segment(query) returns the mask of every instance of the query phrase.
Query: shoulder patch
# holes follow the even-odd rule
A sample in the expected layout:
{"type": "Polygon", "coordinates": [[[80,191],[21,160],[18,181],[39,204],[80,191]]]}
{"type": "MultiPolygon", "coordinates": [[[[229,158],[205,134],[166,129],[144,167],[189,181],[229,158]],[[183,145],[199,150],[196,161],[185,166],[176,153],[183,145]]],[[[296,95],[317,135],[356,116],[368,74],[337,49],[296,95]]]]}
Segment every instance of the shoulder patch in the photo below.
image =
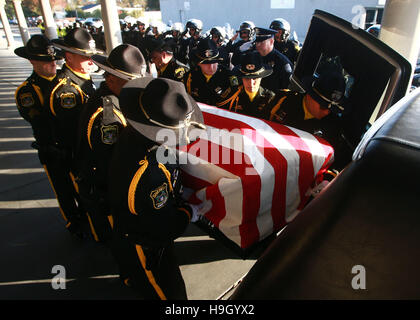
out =
{"type": "Polygon", "coordinates": [[[169,197],[168,187],[167,183],[163,183],[162,185],[155,189],[151,191],[150,196],[153,202],[153,205],[155,209],[160,209],[165,206],[166,203],[169,197]]]}
{"type": "Polygon", "coordinates": [[[100,127],[101,131],[101,139],[104,144],[110,145],[114,144],[117,140],[118,136],[118,126],[116,125],[104,125],[100,127]]]}
{"type": "Polygon", "coordinates": [[[61,93],[60,96],[61,106],[64,108],[71,108],[75,107],[77,103],[75,93],[71,92],[64,92],[66,93],[61,93]]]}
{"type": "Polygon", "coordinates": [[[232,76],[228,79],[230,79],[230,82],[231,86],[238,86],[239,84],[238,78],[236,76],[232,76]]]}
{"type": "Polygon", "coordinates": [[[31,92],[24,92],[26,93],[21,93],[19,96],[20,105],[24,107],[32,107],[35,103],[35,101],[31,92]]]}
{"type": "Polygon", "coordinates": [[[185,69],[182,67],[180,67],[176,69],[174,73],[176,78],[180,79],[183,78],[183,77],[185,73],[185,69]]]}

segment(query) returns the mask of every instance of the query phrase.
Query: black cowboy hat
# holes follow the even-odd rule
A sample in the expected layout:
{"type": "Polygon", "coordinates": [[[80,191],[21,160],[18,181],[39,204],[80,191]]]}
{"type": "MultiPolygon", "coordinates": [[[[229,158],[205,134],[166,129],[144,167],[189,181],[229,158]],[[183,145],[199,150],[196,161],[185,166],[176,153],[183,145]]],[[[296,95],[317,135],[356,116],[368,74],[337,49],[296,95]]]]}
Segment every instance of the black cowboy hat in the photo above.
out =
{"type": "Polygon", "coordinates": [[[52,39],[53,45],[65,51],[77,54],[90,57],[94,54],[98,54],[104,53],[96,49],[95,41],[91,35],[86,29],[82,28],[75,28],[68,32],[64,39],[65,40],[57,39],[52,39]]]}
{"type": "Polygon", "coordinates": [[[345,110],[345,108],[348,103],[347,99],[345,98],[346,82],[342,72],[329,70],[322,73],[309,76],[303,78],[303,86],[305,90],[314,100],[320,104],[321,108],[330,109],[335,113],[339,113],[345,110]]]}
{"type": "Polygon", "coordinates": [[[163,78],[142,77],[128,82],[123,88],[119,97],[121,110],[131,126],[148,139],[167,146],[173,146],[187,144],[199,135],[199,131],[191,131],[194,128],[204,129],[202,112],[193,98],[186,93],[185,86],[180,82],[163,78]]]}
{"type": "Polygon", "coordinates": [[[194,49],[193,52],[196,58],[198,64],[211,64],[219,62],[223,60],[219,55],[219,51],[217,45],[211,40],[212,39],[208,37],[199,41],[197,48],[194,49]]]}
{"type": "Polygon", "coordinates": [[[52,43],[46,36],[42,35],[33,35],[29,40],[25,46],[19,47],[14,50],[15,54],[26,59],[32,60],[43,61],[53,61],[63,59],[60,53],[55,50],[52,43]]]}
{"type": "Polygon", "coordinates": [[[93,55],[92,59],[94,63],[104,70],[118,77],[126,80],[130,80],[138,78],[144,76],[146,71],[146,63],[144,58],[142,54],[138,48],[132,45],[128,44],[121,44],[113,49],[109,55],[110,56],[100,55],[93,55]]]}
{"type": "Polygon", "coordinates": [[[153,38],[148,38],[147,40],[146,47],[149,54],[150,54],[155,51],[164,51],[173,54],[176,46],[176,44],[175,40],[171,37],[168,37],[164,38],[157,38],[159,39],[153,38]]]}
{"type": "Polygon", "coordinates": [[[271,38],[275,36],[274,35],[278,32],[275,30],[257,27],[255,29],[255,42],[261,42],[271,38]]]}
{"type": "Polygon", "coordinates": [[[240,65],[235,69],[235,73],[238,77],[243,78],[263,78],[271,75],[273,71],[271,67],[265,64],[263,64],[261,55],[256,51],[251,51],[245,53],[241,55],[240,60],[240,65]]]}

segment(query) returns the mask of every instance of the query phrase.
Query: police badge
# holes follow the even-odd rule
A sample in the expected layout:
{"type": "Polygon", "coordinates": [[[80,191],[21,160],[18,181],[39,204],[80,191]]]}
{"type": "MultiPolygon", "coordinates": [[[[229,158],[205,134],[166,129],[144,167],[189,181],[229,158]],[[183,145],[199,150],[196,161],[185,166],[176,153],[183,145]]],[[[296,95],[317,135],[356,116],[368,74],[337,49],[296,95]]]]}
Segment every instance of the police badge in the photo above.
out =
{"type": "Polygon", "coordinates": [[[74,93],[72,92],[68,92],[66,93],[61,93],[60,95],[61,105],[63,108],[67,108],[67,109],[75,107],[77,103],[76,102],[76,97],[74,93]]]}
{"type": "Polygon", "coordinates": [[[53,46],[48,46],[47,49],[47,54],[51,56],[52,57],[56,56],[55,55],[55,50],[53,46]]]}
{"type": "Polygon", "coordinates": [[[114,144],[117,140],[118,136],[118,126],[116,125],[104,125],[100,127],[101,131],[101,139],[104,144],[110,145],[114,144]]]}
{"type": "Polygon", "coordinates": [[[167,187],[167,183],[164,183],[164,184],[155,189],[156,190],[151,191],[150,196],[153,202],[153,205],[155,209],[161,209],[166,203],[169,197],[169,195],[167,187]]]}
{"type": "Polygon", "coordinates": [[[335,102],[340,100],[342,97],[342,92],[337,90],[336,91],[335,89],[331,95],[331,100],[335,102]]]}
{"type": "Polygon", "coordinates": [[[25,93],[23,93],[19,95],[20,105],[24,107],[30,107],[34,105],[35,103],[34,99],[31,93],[29,92],[25,93]]]}

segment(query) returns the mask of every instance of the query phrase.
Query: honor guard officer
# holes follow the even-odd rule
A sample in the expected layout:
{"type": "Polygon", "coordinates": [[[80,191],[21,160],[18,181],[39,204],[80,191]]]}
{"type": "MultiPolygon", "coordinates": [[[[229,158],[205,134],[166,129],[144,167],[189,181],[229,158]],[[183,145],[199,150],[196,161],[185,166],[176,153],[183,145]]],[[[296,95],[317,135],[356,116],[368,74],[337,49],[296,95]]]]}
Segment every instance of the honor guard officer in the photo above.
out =
{"type": "Polygon", "coordinates": [[[202,114],[195,101],[186,92],[182,83],[164,78],[143,78],[130,81],[123,89],[120,96],[120,106],[128,122],[115,147],[110,166],[110,197],[114,222],[114,236],[112,250],[118,264],[121,278],[125,284],[139,291],[145,299],[187,299],[185,284],[173,251],[173,241],[183,233],[189,222],[193,211],[191,207],[181,201],[181,176],[174,152],[167,148],[175,147],[179,142],[183,145],[193,141],[201,132],[203,119],[202,114]],[[160,145],[165,142],[165,147],[160,145]]]}
{"type": "Polygon", "coordinates": [[[341,159],[345,159],[348,155],[349,151],[345,141],[342,136],[342,127],[341,116],[347,107],[349,107],[345,96],[346,84],[345,79],[341,72],[329,70],[316,76],[305,78],[303,82],[306,89],[306,93],[300,93],[289,91],[278,92],[283,95],[279,102],[270,112],[268,119],[289,126],[305,131],[325,139],[331,144],[335,151],[333,168],[342,169],[341,159]]]}
{"type": "Polygon", "coordinates": [[[215,106],[219,106],[222,107],[230,103],[233,95],[238,89],[239,84],[236,76],[229,70],[218,64],[220,61],[218,49],[215,43],[209,38],[201,40],[195,52],[195,59],[199,69],[192,69],[185,78],[185,83],[187,91],[196,101],[215,106]]]}
{"type": "Polygon", "coordinates": [[[274,37],[275,38],[274,47],[280,52],[289,58],[290,61],[294,64],[296,63],[300,50],[299,43],[296,41],[289,40],[291,29],[289,22],[282,18],[277,18],[271,22],[269,28],[277,31],[274,37]]]}
{"type": "Polygon", "coordinates": [[[229,105],[229,110],[239,113],[258,118],[267,118],[267,114],[272,107],[276,99],[275,93],[260,86],[261,79],[268,76],[272,73],[272,69],[269,66],[262,63],[262,59],[258,52],[253,51],[243,55],[241,59],[241,63],[235,70],[236,73],[241,80],[242,84],[229,105]]]}
{"type": "Polygon", "coordinates": [[[80,196],[83,204],[86,209],[93,237],[96,241],[105,242],[111,239],[112,232],[112,219],[108,201],[108,167],[114,145],[126,124],[126,120],[120,110],[118,97],[123,86],[130,80],[143,77],[146,71],[145,59],[138,48],[128,44],[122,44],[113,49],[108,57],[101,55],[92,55],[92,61],[105,71],[104,76],[105,80],[101,84],[82,111],[80,119],[79,138],[79,145],[77,149],[76,160],[78,167],[78,183],[80,196]]]}
{"type": "Polygon", "coordinates": [[[77,175],[74,159],[74,155],[78,133],[78,123],[80,116],[80,112],[90,96],[94,93],[95,89],[90,73],[95,66],[90,57],[93,54],[97,53],[94,40],[88,31],[82,28],[75,28],[70,31],[63,40],[57,39],[52,40],[55,46],[64,50],[65,58],[65,63],[55,79],[50,91],[49,95],[45,102],[49,111],[52,122],[53,137],[56,146],[61,152],[61,171],[62,180],[66,182],[67,188],[73,190],[68,192],[68,196],[78,203],[79,207],[79,216],[69,220],[66,226],[70,232],[77,232],[81,229],[81,225],[86,219],[85,211],[81,206],[75,179],[77,175]],[[71,180],[68,182],[69,176],[71,180]]]}
{"type": "Polygon", "coordinates": [[[274,91],[281,89],[287,89],[289,85],[291,76],[293,71],[293,65],[287,57],[274,48],[274,36],[277,32],[275,30],[260,28],[256,28],[256,33],[255,46],[257,50],[263,58],[263,63],[269,65],[273,69],[273,73],[268,77],[267,77],[262,80],[262,86],[267,89],[274,91]]]}
{"type": "Polygon", "coordinates": [[[33,145],[38,151],[38,155],[48,177],[58,202],[60,211],[66,221],[73,219],[78,215],[78,208],[71,193],[73,189],[70,177],[62,177],[61,159],[62,153],[56,146],[53,140],[49,113],[44,102],[48,100],[48,95],[47,88],[50,86],[56,75],[56,61],[63,58],[58,55],[49,39],[43,35],[33,35],[25,46],[15,49],[15,54],[21,57],[29,60],[33,67],[33,74],[21,84],[16,91],[15,96],[17,106],[21,116],[31,124],[35,141],[33,145]]]}
{"type": "Polygon", "coordinates": [[[158,73],[158,77],[161,77],[182,82],[185,76],[189,70],[188,66],[185,65],[175,59],[174,54],[174,50],[176,46],[176,43],[173,38],[168,37],[163,39],[154,39],[149,41],[149,48],[150,54],[149,54],[151,62],[155,64],[158,73]]]}

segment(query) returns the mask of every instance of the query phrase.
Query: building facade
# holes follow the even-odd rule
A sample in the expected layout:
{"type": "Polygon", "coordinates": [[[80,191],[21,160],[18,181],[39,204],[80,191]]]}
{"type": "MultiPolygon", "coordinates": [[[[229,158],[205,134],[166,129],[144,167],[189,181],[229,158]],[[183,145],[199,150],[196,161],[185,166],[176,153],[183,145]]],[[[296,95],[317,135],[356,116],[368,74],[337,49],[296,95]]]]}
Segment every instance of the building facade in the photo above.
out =
{"type": "Polygon", "coordinates": [[[299,40],[303,40],[305,36],[315,9],[319,9],[333,14],[339,17],[352,22],[364,28],[376,23],[380,22],[383,10],[385,4],[385,0],[339,0],[335,1],[327,0],[160,0],[160,6],[162,14],[162,20],[166,23],[182,22],[184,25],[188,19],[195,18],[203,21],[203,30],[208,30],[214,26],[224,26],[229,23],[233,30],[237,30],[242,21],[248,20],[253,21],[257,27],[269,27],[271,21],[277,18],[284,18],[291,24],[292,30],[296,32],[299,40]]]}

